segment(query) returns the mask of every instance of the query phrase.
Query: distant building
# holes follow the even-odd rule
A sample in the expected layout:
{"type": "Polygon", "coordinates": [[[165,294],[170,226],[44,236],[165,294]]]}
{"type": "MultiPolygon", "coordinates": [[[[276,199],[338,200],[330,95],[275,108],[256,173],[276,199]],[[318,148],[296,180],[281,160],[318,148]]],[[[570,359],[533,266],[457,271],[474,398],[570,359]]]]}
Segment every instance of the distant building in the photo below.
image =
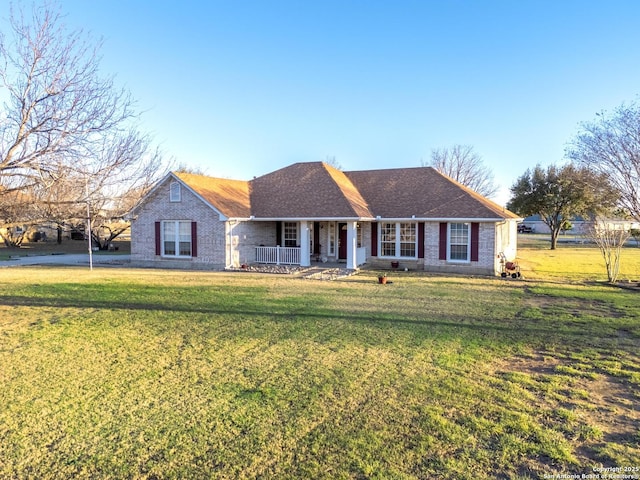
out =
{"type": "MultiPolygon", "coordinates": [[[[550,229],[542,220],[540,215],[533,215],[523,219],[519,226],[519,231],[522,232],[524,226],[531,229],[531,233],[542,233],[551,234],[550,229]]],[[[608,225],[610,228],[623,229],[627,230],[632,229],[640,229],[640,223],[633,220],[612,218],[610,219],[599,219],[598,223],[608,225]]],[[[593,222],[580,216],[575,216],[570,219],[571,228],[567,230],[567,233],[578,235],[584,235],[586,232],[586,228],[593,222]]]]}

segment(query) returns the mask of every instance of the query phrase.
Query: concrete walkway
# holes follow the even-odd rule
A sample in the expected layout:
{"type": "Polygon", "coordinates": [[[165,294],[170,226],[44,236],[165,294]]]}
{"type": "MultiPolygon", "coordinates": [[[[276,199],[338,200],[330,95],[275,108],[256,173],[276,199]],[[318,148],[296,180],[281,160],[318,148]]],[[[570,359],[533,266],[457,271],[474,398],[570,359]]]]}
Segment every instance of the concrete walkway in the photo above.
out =
{"type": "MultiPolygon", "coordinates": [[[[39,265],[84,265],[89,266],[89,253],[83,254],[59,254],[26,256],[18,257],[5,261],[0,261],[0,268],[5,267],[13,267],[39,265]]],[[[93,256],[93,266],[124,266],[129,264],[130,260],[130,255],[124,254],[98,254],[93,256]]]]}

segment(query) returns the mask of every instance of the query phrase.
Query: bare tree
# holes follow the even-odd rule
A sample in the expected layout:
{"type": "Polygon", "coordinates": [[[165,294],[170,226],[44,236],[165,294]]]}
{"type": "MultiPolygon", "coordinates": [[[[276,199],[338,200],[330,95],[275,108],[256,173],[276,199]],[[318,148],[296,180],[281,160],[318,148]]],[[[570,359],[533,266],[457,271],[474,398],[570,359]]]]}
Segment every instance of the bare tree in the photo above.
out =
{"type": "Polygon", "coordinates": [[[190,165],[183,163],[179,163],[176,167],[171,170],[177,173],[185,173],[197,175],[208,175],[203,168],[190,165]]]}
{"type": "MultiPolygon", "coordinates": [[[[126,216],[158,180],[158,177],[166,175],[166,170],[160,169],[153,169],[149,171],[137,172],[135,178],[139,181],[127,180],[128,188],[124,191],[118,190],[117,185],[100,185],[100,188],[91,188],[87,201],[89,207],[92,239],[92,243],[102,250],[108,249],[112,241],[129,229],[130,223],[126,220],[126,216]]],[[[109,178],[122,178],[118,174],[109,178]]],[[[154,165],[153,162],[144,165],[154,165]]]]}
{"type": "Polygon", "coordinates": [[[338,170],[342,170],[343,168],[342,166],[335,155],[331,156],[327,155],[325,158],[324,163],[338,170]]]}
{"type": "Polygon", "coordinates": [[[618,278],[620,269],[622,249],[625,243],[629,239],[630,235],[629,230],[620,225],[610,224],[604,221],[594,221],[588,226],[585,236],[596,243],[604,259],[608,280],[611,283],[615,283],[618,278]]]}
{"type": "Polygon", "coordinates": [[[62,23],[60,13],[45,7],[35,7],[28,18],[22,11],[17,12],[12,9],[10,20],[12,39],[0,34],[0,79],[9,97],[3,106],[3,119],[0,125],[0,175],[29,177],[36,181],[40,179],[42,173],[51,171],[52,159],[73,163],[94,158],[96,149],[102,148],[103,134],[127,131],[130,121],[136,117],[130,95],[123,90],[116,90],[112,79],[100,77],[97,50],[80,31],[68,32],[62,23]]]}
{"type": "Polygon", "coordinates": [[[129,228],[128,222],[123,222],[125,216],[133,207],[152,187],[162,177],[167,173],[167,168],[163,166],[161,154],[158,150],[151,151],[149,138],[132,131],[129,135],[123,136],[108,137],[103,149],[98,154],[96,161],[83,165],[77,169],[77,177],[85,180],[85,195],[82,200],[89,206],[92,238],[95,244],[104,250],[108,248],[111,241],[129,228]]]}
{"type": "Polygon", "coordinates": [[[495,195],[498,189],[494,183],[493,174],[489,168],[484,164],[481,156],[470,145],[455,145],[449,148],[434,149],[431,153],[431,162],[427,165],[433,167],[440,172],[455,180],[482,195],[486,197],[490,197],[495,195]]]}
{"type": "MultiPolygon", "coordinates": [[[[134,103],[129,93],[115,87],[112,78],[103,78],[99,72],[98,44],[94,46],[81,31],[67,31],[62,21],[61,13],[46,6],[33,8],[29,15],[12,9],[10,18],[11,36],[0,34],[0,81],[7,93],[0,118],[0,185],[5,193],[30,188],[35,200],[44,201],[40,211],[56,222],[73,221],[80,213],[80,206],[89,204],[95,220],[103,218],[98,212],[111,211],[110,217],[121,217],[126,198],[136,198],[164,174],[160,154],[150,149],[151,139],[137,130],[138,115],[134,110],[134,103]]],[[[98,222],[96,228],[103,226],[98,222]]]]}
{"type": "Polygon", "coordinates": [[[605,112],[597,114],[597,120],[581,123],[581,129],[567,149],[567,156],[574,161],[606,176],[620,194],[620,203],[636,220],[640,221],[640,106],[636,103],[622,105],[615,109],[611,115],[605,112]]]}

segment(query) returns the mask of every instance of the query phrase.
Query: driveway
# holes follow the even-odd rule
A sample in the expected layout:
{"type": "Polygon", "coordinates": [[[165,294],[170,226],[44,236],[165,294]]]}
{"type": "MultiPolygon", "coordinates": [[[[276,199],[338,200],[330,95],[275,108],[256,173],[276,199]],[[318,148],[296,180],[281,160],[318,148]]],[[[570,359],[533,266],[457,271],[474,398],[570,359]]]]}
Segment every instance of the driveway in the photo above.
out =
{"type": "MultiPolygon", "coordinates": [[[[7,261],[0,261],[0,267],[12,267],[38,265],[89,265],[89,253],[84,254],[58,254],[31,256],[26,256],[13,258],[7,261]]],[[[120,254],[99,254],[93,256],[93,266],[119,266],[128,265],[130,261],[130,255],[120,254]]]]}

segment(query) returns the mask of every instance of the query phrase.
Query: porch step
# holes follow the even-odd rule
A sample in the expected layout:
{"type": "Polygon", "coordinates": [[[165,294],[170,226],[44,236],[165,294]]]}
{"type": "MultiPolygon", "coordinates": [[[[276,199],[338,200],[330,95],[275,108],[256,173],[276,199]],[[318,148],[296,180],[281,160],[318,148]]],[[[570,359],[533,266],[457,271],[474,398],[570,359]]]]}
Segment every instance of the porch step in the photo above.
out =
{"type": "Polygon", "coordinates": [[[318,267],[310,267],[298,275],[302,278],[306,278],[314,276],[319,274],[323,272],[325,269],[318,267]]]}
{"type": "Polygon", "coordinates": [[[342,278],[353,275],[357,271],[344,268],[335,267],[329,268],[313,267],[301,273],[300,278],[308,279],[321,280],[335,280],[339,278],[342,278]]]}

